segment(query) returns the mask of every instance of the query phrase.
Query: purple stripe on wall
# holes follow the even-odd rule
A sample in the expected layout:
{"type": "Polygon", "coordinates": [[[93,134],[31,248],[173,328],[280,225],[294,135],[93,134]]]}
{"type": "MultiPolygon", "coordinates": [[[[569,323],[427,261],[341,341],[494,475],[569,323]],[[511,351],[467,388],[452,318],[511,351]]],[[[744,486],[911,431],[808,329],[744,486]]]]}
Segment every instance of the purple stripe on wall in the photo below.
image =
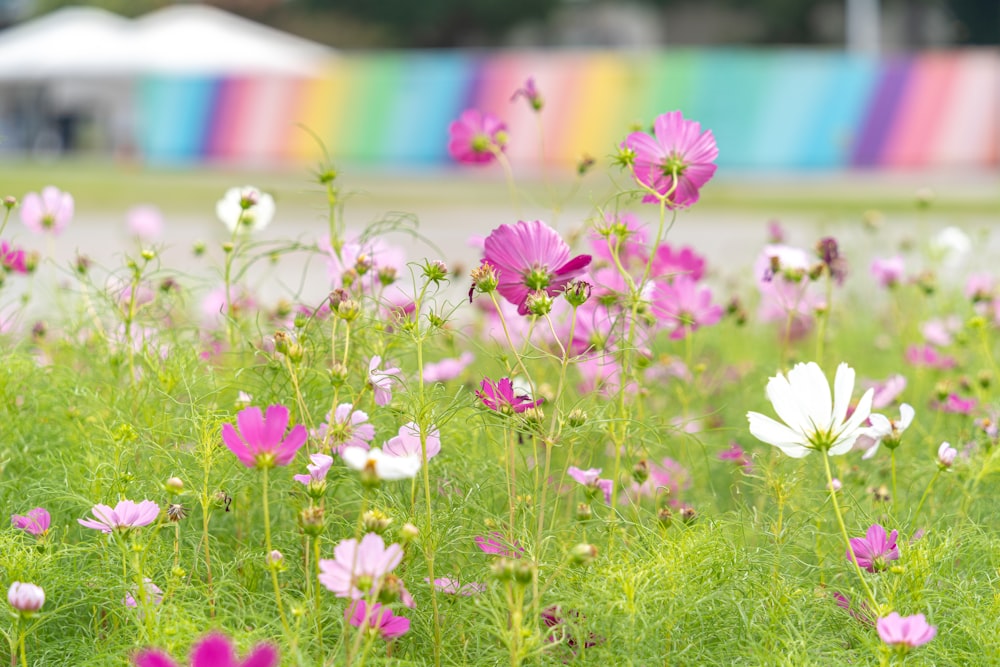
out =
{"type": "Polygon", "coordinates": [[[901,103],[913,69],[913,57],[894,57],[886,62],[875,91],[865,115],[857,141],[852,151],[851,164],[855,166],[875,166],[884,163],[884,152],[887,146],[892,125],[897,119],[901,103]]]}

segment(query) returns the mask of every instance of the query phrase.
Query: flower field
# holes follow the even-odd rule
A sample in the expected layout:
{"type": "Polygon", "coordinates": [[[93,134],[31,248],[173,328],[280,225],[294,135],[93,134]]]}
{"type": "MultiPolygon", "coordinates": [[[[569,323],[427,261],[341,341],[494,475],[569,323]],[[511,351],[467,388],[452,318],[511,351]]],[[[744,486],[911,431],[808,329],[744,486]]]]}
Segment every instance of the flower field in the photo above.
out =
{"type": "MultiPolygon", "coordinates": [[[[1000,654],[1000,523],[997,518],[1000,285],[984,237],[929,216],[934,196],[921,192],[912,204],[921,223],[902,239],[871,211],[848,234],[808,239],[777,221],[760,223],[757,245],[721,262],[673,238],[713,184],[719,150],[710,129],[672,110],[623,135],[606,159],[581,158],[573,178],[527,193],[506,151],[507,129],[501,118],[470,108],[451,127],[448,152],[463,168],[503,173],[511,218],[485,236],[468,239],[479,259],[465,268],[445,256],[415,252],[421,232],[408,216],[389,212],[365,228],[349,223],[351,177],[326,160],[302,180],[325,215],[310,237],[261,239],[282,226],[282,205],[265,187],[237,186],[217,193],[218,243],[194,240],[190,261],[211,279],[163,261],[163,214],[148,205],[127,212],[131,249],[111,267],[88,260],[84,246],[72,262],[55,261],[61,235],[81,213],[72,193],[46,183],[3,199],[0,304],[0,497],[12,520],[0,533],[0,569],[10,611],[0,623],[12,665],[255,667],[345,665],[995,665],[1000,654]],[[564,212],[582,201],[591,211],[577,220],[564,212]]],[[[511,101],[545,114],[543,95],[530,80],[511,101]]]]}

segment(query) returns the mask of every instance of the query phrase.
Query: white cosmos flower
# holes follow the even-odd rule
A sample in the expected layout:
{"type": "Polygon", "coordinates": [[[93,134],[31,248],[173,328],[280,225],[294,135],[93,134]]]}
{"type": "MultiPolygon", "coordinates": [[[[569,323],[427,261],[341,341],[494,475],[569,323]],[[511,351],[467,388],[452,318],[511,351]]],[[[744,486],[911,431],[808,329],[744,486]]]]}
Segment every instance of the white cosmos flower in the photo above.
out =
{"type": "Polygon", "coordinates": [[[351,469],[365,473],[373,474],[376,479],[389,481],[414,478],[421,467],[421,458],[417,456],[391,456],[383,453],[379,447],[366,450],[360,447],[345,447],[341,455],[346,465],[351,469]]]}
{"type": "Polygon", "coordinates": [[[903,403],[900,407],[900,418],[896,420],[891,420],[880,414],[871,414],[868,419],[871,426],[866,436],[874,442],[861,458],[865,460],[872,458],[877,452],[882,441],[886,441],[887,445],[893,448],[898,444],[902,434],[912,422],[916,413],[910,404],[903,403]]]}
{"type": "Polygon", "coordinates": [[[869,416],[874,389],[870,389],[863,395],[852,415],[848,419],[847,414],[855,382],[855,371],[844,362],[837,369],[832,397],[829,383],[819,366],[814,362],[796,364],[786,377],[780,373],[769,380],[766,390],[767,396],[784,424],[754,411],[747,414],[751,434],[762,441],[775,446],[791,457],[802,458],[814,450],[828,451],[829,455],[840,455],[849,451],[858,437],[869,431],[862,425],[869,416]]]}
{"type": "Polygon", "coordinates": [[[235,233],[238,225],[240,232],[256,232],[266,227],[271,221],[275,213],[275,203],[272,196],[252,186],[229,188],[222,199],[217,202],[216,211],[218,218],[224,223],[231,233],[235,233]]]}

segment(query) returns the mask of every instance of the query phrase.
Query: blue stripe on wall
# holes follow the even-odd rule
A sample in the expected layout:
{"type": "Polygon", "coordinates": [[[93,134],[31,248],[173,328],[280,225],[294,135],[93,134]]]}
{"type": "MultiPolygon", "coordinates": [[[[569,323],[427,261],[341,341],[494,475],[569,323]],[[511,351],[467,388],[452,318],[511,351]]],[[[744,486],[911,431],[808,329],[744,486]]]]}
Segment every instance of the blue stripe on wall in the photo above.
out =
{"type": "Polygon", "coordinates": [[[216,96],[220,82],[214,78],[196,77],[148,77],[143,80],[139,88],[140,121],[141,127],[137,129],[143,152],[149,162],[162,164],[198,162],[203,156],[212,119],[216,96]]]}

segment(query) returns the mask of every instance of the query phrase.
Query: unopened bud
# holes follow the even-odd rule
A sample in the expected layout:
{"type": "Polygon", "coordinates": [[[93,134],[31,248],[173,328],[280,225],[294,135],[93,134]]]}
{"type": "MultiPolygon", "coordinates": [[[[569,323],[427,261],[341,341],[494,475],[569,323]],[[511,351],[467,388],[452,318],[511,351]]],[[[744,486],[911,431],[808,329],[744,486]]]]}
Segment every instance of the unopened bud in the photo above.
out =
{"type": "Polygon", "coordinates": [[[694,522],[697,517],[697,513],[694,508],[687,506],[683,506],[680,512],[682,521],[686,524],[690,524],[694,522]]]}
{"type": "Polygon", "coordinates": [[[989,388],[992,382],[992,373],[987,369],[982,369],[977,374],[977,382],[981,388],[989,388]]]}
{"type": "Polygon", "coordinates": [[[642,484],[648,479],[649,473],[649,467],[646,460],[640,460],[633,466],[632,473],[632,477],[637,484],[642,484]]]}
{"type": "Polygon", "coordinates": [[[574,546],[570,551],[570,558],[574,564],[583,565],[588,565],[597,557],[598,553],[597,547],[591,544],[585,543],[581,543],[574,546]]]}
{"type": "Polygon", "coordinates": [[[358,276],[365,276],[373,266],[373,261],[366,253],[360,253],[357,258],[354,267],[353,267],[358,276]]]}
{"type": "Polygon", "coordinates": [[[18,202],[16,198],[8,195],[3,198],[3,205],[6,209],[10,210],[17,206],[18,202]]]}
{"type": "Polygon", "coordinates": [[[381,587],[379,591],[379,601],[383,604],[390,604],[400,599],[405,589],[403,582],[396,574],[386,574],[383,579],[381,587]]]}
{"type": "Polygon", "coordinates": [[[335,288],[328,296],[328,301],[331,312],[336,312],[341,302],[342,302],[350,298],[350,294],[343,288],[335,288]]]}
{"type": "Polygon", "coordinates": [[[669,526],[672,521],[673,513],[669,507],[664,506],[659,509],[657,513],[657,518],[660,523],[665,526],[669,526]]]}
{"type": "Polygon", "coordinates": [[[500,557],[494,562],[491,568],[494,577],[501,581],[511,581],[514,577],[514,569],[517,561],[504,557],[500,557]]]}
{"type": "Polygon", "coordinates": [[[381,510],[375,509],[369,510],[364,513],[362,518],[365,529],[369,532],[373,532],[381,535],[386,531],[392,522],[392,518],[381,510]]]}
{"type": "Polygon", "coordinates": [[[521,584],[526,585],[533,582],[535,575],[535,564],[527,559],[520,559],[515,561],[513,569],[513,576],[515,581],[521,584]]]}
{"type": "Polygon", "coordinates": [[[576,281],[568,285],[563,293],[568,303],[574,307],[578,307],[584,304],[591,296],[592,288],[590,283],[583,281],[576,281]]]}
{"type": "Polygon", "coordinates": [[[184,488],[184,482],[178,477],[174,476],[169,478],[165,483],[165,488],[167,492],[176,495],[182,493],[184,488]]]}
{"type": "Polygon", "coordinates": [[[576,168],[578,176],[583,176],[595,165],[596,161],[593,157],[587,154],[585,154],[578,160],[576,168]]]}
{"type": "Polygon", "coordinates": [[[345,299],[339,303],[336,313],[340,318],[348,322],[351,322],[357,319],[360,314],[360,305],[355,299],[345,299]]]}
{"type": "Polygon", "coordinates": [[[83,275],[87,273],[91,267],[93,261],[88,256],[80,254],[76,256],[75,264],[75,268],[78,274],[83,275]]]}
{"type": "Polygon", "coordinates": [[[544,316],[551,312],[553,304],[553,299],[544,291],[540,290],[536,290],[528,294],[525,304],[530,314],[537,316],[544,316]]]}
{"type": "Polygon", "coordinates": [[[273,550],[266,556],[266,563],[269,568],[281,569],[284,559],[283,554],[277,550],[273,550]]]}
{"type": "Polygon", "coordinates": [[[300,344],[295,340],[294,336],[285,331],[278,330],[274,335],[275,350],[287,357],[290,362],[295,363],[299,363],[302,359],[304,354],[304,350],[300,344]]]}
{"type": "Polygon", "coordinates": [[[586,521],[591,519],[593,515],[592,509],[589,503],[582,502],[577,504],[576,513],[576,519],[579,521],[586,521]]]}
{"type": "Polygon", "coordinates": [[[380,267],[377,275],[380,285],[385,286],[389,286],[396,282],[397,278],[397,268],[390,266],[383,267],[380,267]]]}
{"type": "Polygon", "coordinates": [[[577,408],[571,411],[567,416],[567,422],[570,427],[579,427],[585,424],[588,420],[588,414],[581,409],[577,408]]]}
{"type": "Polygon", "coordinates": [[[496,290],[499,282],[496,270],[491,263],[484,263],[472,270],[471,275],[474,287],[483,293],[489,293],[496,290]]]}
{"type": "Polygon", "coordinates": [[[144,249],[139,253],[144,260],[149,261],[153,260],[156,256],[156,252],[151,249],[144,249]]]}
{"type": "Polygon", "coordinates": [[[414,524],[408,522],[402,526],[399,533],[400,539],[404,544],[412,541],[419,537],[420,531],[414,524]]]}
{"type": "Polygon", "coordinates": [[[298,522],[301,528],[306,535],[316,536],[322,533],[324,525],[324,511],[322,507],[317,505],[312,505],[301,510],[298,516],[298,522]]]}
{"type": "Polygon", "coordinates": [[[428,260],[423,267],[423,274],[426,279],[431,282],[438,283],[448,278],[448,269],[445,263],[440,260],[428,260]]]}
{"type": "Polygon", "coordinates": [[[346,366],[340,362],[334,362],[329,371],[331,384],[335,387],[340,387],[344,385],[348,377],[349,372],[346,366]]]}
{"type": "Polygon", "coordinates": [[[192,246],[192,251],[195,256],[198,257],[202,256],[206,252],[206,247],[205,243],[201,241],[196,241],[192,246]]]}

